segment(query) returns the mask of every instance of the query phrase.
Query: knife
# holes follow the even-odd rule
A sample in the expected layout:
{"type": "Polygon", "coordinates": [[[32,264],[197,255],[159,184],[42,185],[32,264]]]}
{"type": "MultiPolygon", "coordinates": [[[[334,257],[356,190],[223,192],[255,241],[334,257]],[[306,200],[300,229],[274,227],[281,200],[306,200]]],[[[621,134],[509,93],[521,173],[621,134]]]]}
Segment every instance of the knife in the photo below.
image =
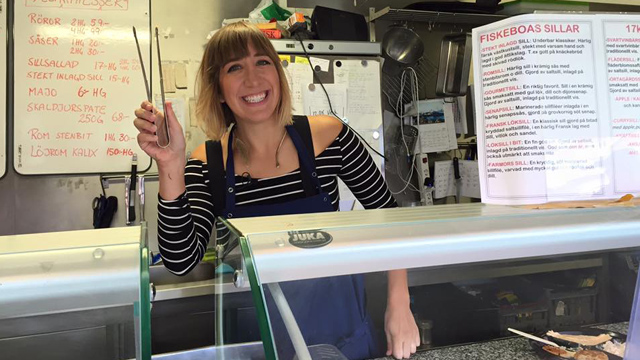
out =
{"type": "Polygon", "coordinates": [[[145,221],[145,179],[144,175],[139,177],[138,192],[139,197],[140,215],[140,220],[141,222],[145,221]]]}
{"type": "Polygon", "coordinates": [[[456,203],[460,203],[461,185],[461,179],[459,167],[459,159],[456,157],[454,157],[453,160],[454,176],[455,180],[456,192],[456,203]]]}
{"type": "Polygon", "coordinates": [[[136,218],[136,214],[135,209],[136,209],[135,202],[136,195],[137,173],[137,154],[133,154],[132,160],[130,180],[129,185],[128,192],[129,194],[127,207],[128,205],[127,220],[127,225],[134,223],[136,218]]]}

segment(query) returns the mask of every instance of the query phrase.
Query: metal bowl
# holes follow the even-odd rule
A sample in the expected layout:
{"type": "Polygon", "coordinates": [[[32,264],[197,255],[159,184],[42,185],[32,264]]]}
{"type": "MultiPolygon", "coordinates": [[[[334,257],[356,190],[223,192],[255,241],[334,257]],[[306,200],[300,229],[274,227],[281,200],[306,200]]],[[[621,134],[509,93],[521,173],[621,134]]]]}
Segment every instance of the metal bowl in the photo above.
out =
{"type": "Polygon", "coordinates": [[[393,76],[399,74],[405,68],[414,65],[422,56],[424,52],[424,45],[420,37],[412,30],[405,27],[391,27],[385,34],[383,38],[382,45],[383,56],[385,59],[383,66],[383,72],[393,76]]]}

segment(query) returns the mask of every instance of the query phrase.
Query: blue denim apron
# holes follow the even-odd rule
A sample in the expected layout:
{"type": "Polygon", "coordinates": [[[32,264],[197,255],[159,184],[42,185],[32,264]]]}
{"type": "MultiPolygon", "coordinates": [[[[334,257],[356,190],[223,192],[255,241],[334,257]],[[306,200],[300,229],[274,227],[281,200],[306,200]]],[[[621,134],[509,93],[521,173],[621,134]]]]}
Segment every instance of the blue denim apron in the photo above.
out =
{"type": "MultiPolygon", "coordinates": [[[[371,321],[366,312],[364,281],[362,274],[286,282],[280,284],[299,326],[307,345],[322,344],[331,344],[336,346],[350,359],[372,358],[378,353],[373,335],[371,321]]],[[[233,140],[233,129],[230,133],[228,141],[228,157],[226,163],[226,200],[223,214],[228,218],[235,218],[309,213],[334,211],[329,194],[324,191],[317,176],[314,156],[310,154],[294,126],[287,126],[286,129],[298,153],[303,186],[306,194],[305,198],[272,205],[235,206],[235,175],[232,146],[233,140]]],[[[265,295],[268,305],[272,332],[278,353],[279,359],[287,360],[292,359],[295,353],[284,324],[266,286],[265,295]]],[[[313,249],[305,249],[302,251],[313,251],[313,249]]]]}

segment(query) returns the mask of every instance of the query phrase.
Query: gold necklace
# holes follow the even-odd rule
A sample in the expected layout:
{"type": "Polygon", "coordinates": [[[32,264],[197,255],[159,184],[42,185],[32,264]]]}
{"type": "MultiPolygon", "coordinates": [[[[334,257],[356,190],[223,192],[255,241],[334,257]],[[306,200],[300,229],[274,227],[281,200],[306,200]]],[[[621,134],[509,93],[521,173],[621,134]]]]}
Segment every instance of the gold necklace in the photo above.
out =
{"type": "MultiPolygon", "coordinates": [[[[234,139],[234,145],[239,151],[244,160],[247,172],[248,172],[250,168],[249,163],[249,152],[248,147],[236,133],[236,137],[234,139]]],[[[285,128],[285,130],[278,146],[275,153],[275,164],[276,168],[280,168],[279,156],[279,152],[281,148],[286,137],[287,132],[285,128]]]]}

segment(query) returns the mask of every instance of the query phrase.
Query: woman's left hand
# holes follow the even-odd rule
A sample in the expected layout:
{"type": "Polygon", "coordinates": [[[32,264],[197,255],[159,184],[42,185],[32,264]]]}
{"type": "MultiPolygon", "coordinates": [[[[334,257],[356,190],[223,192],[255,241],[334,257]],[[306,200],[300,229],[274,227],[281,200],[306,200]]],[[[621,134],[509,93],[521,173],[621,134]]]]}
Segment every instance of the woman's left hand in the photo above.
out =
{"type": "Polygon", "coordinates": [[[416,352],[416,348],[420,345],[420,341],[419,332],[408,302],[388,302],[385,314],[385,331],[387,342],[387,347],[386,356],[392,355],[397,359],[408,359],[412,354],[416,352]]]}

